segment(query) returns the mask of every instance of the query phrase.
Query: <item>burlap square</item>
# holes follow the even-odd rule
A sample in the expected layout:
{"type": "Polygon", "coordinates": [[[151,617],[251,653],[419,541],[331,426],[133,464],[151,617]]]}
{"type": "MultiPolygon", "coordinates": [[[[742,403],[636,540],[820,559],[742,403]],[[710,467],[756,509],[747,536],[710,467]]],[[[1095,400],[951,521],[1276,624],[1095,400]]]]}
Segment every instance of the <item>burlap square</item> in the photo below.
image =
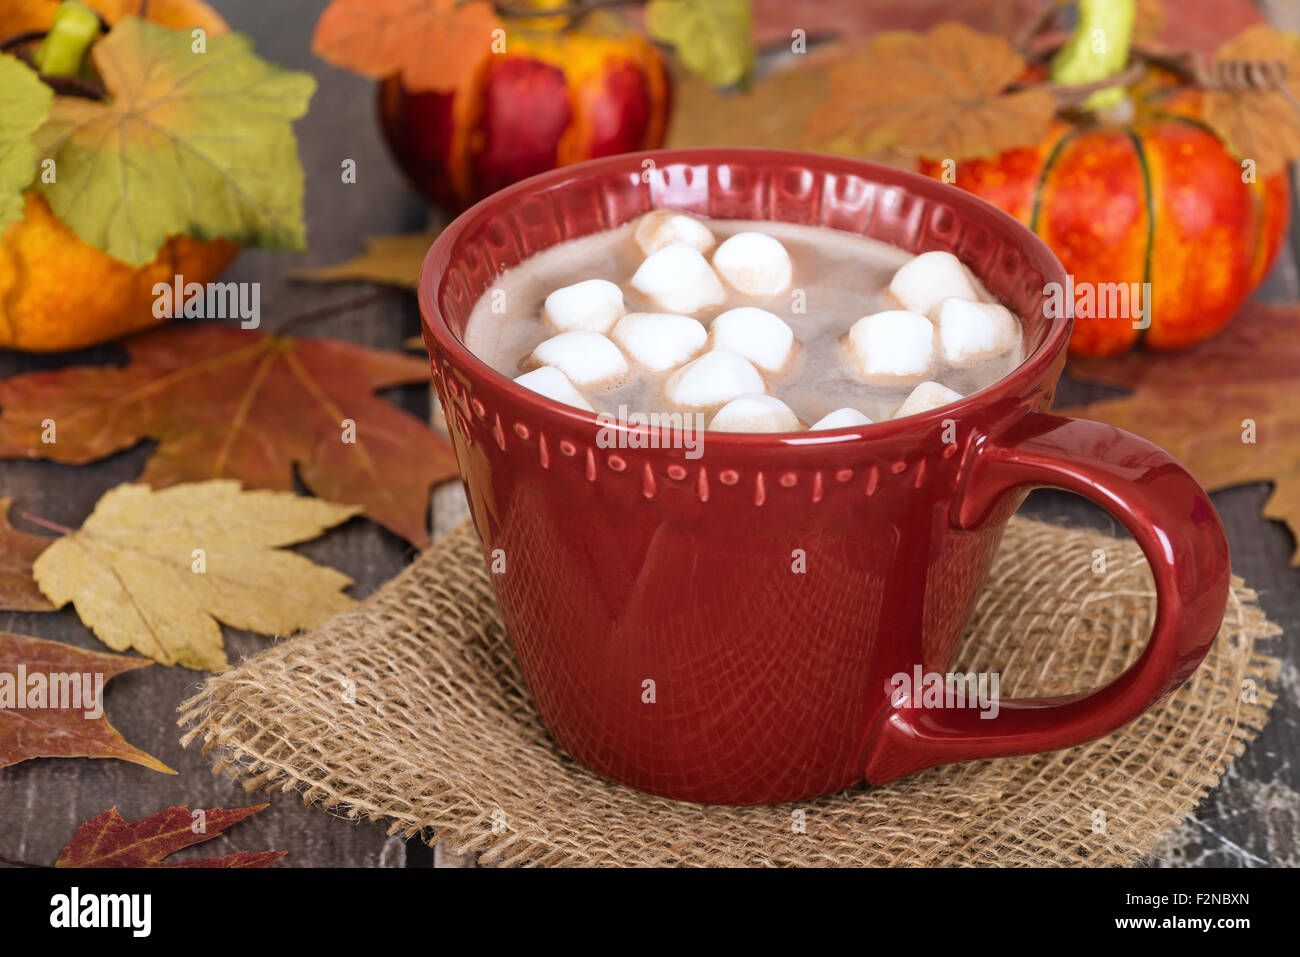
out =
{"type": "MultiPolygon", "coordinates": [[[[1134,863],[1200,801],[1265,723],[1280,663],[1256,647],[1279,631],[1254,604],[1254,593],[1235,578],[1223,627],[1205,663],[1183,688],[1134,723],[1099,741],[1062,752],[937,768],[877,789],[864,786],[798,805],[737,808],[672,802],[609,783],[571,761],[547,736],[529,700],[509,647],[474,532],[467,523],[353,611],[336,617],[314,632],[291,638],[207,681],[199,694],[181,706],[184,745],[201,738],[204,755],[250,790],[278,786],[345,815],[388,821],[390,832],[448,841],[456,853],[480,853],[483,861],[511,865],[1120,865],[1134,863]]],[[[1001,671],[1004,696],[1063,693],[1091,687],[1118,674],[1146,642],[1155,608],[1150,572],[1135,543],[1013,518],[959,655],[960,671],[1001,671]],[[1094,549],[1104,549],[1106,571],[1095,572],[1094,549]]]]}

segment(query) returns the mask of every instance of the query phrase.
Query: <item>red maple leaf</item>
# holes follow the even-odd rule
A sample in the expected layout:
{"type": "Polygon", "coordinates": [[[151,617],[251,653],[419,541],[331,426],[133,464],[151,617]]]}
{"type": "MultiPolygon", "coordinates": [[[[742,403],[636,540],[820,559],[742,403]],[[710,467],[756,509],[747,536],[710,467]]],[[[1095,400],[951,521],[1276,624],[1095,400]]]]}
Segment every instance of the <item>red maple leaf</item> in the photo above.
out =
{"type": "Polygon", "coordinates": [[[228,828],[269,805],[263,804],[241,809],[211,809],[192,812],[185,806],[175,806],[130,823],[123,819],[115,806],[80,826],[70,843],[63,849],[55,863],[56,867],[242,868],[267,866],[287,853],[283,851],[237,852],[218,857],[172,862],[162,860],[177,850],[204,842],[222,833],[228,828]]]}
{"type": "Polygon", "coordinates": [[[19,375],[0,382],[0,457],[44,458],[71,464],[92,462],[151,438],[158,442],[139,479],[155,488],[215,478],[236,478],[248,487],[292,491],[296,473],[313,493],[332,502],[362,506],[365,515],[419,546],[429,544],[426,519],[430,486],[457,474],[452,446],[421,420],[375,395],[378,390],[429,380],[428,360],[328,339],[287,337],[211,324],[165,327],[124,340],[130,363],[121,367],[83,366],[19,375]]]}

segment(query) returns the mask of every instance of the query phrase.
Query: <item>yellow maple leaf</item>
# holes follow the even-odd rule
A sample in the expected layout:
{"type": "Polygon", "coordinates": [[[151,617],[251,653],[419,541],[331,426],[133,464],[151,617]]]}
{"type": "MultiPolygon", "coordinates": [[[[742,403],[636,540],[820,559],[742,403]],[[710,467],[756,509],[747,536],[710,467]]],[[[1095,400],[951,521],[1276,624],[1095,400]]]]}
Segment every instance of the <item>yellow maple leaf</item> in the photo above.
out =
{"type": "Polygon", "coordinates": [[[805,142],[838,152],[862,154],[888,148],[908,156],[961,159],[994,155],[1004,150],[1036,144],[1046,135],[1055,112],[1055,100],[1044,87],[1007,91],[1025,69],[1025,61],[1004,38],[979,32],[959,23],[947,22],[924,34],[901,30],[876,35],[865,53],[840,67],[832,74],[830,95],[809,117],[805,142]]]}
{"type": "Polygon", "coordinates": [[[232,479],[180,484],[158,491],[139,484],[123,484],[108,491],[79,530],[52,541],[33,565],[34,576],[42,591],[57,608],[71,601],[82,621],[108,646],[120,652],[132,648],[162,664],[217,671],[228,667],[218,622],[265,634],[285,634],[315,625],[331,614],[351,608],[355,601],[341,591],[353,581],[340,572],[278,547],[310,539],[358,513],[361,509],[279,491],[245,491],[232,479]]]}
{"type": "Polygon", "coordinates": [[[295,278],[318,282],[362,281],[414,290],[418,287],[420,268],[438,232],[370,236],[364,240],[365,251],[356,257],[331,265],[300,270],[294,273],[295,278]]]}

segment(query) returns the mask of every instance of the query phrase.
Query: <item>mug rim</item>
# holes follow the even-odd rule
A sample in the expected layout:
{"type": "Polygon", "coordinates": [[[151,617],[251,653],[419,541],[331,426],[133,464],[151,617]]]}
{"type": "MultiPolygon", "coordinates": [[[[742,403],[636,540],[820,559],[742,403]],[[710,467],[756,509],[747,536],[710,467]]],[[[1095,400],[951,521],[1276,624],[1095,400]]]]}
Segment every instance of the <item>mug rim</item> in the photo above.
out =
{"type": "MultiPolygon", "coordinates": [[[[655,167],[684,163],[714,167],[739,154],[755,164],[804,167],[811,172],[833,171],[856,174],[878,185],[902,187],[910,192],[972,209],[1021,237],[1024,249],[1046,254],[1050,275],[1044,279],[1065,285],[1067,278],[1063,264],[1041,238],[1020,220],[973,194],[919,173],[848,157],[806,151],[735,146],[648,150],[609,156],[560,167],[523,179],[482,199],[458,215],[437,236],[422,262],[417,291],[422,327],[449,358],[480,373],[514,399],[574,428],[613,429],[620,433],[650,432],[649,425],[633,426],[606,413],[588,412],[542,395],[516,383],[471,352],[450,327],[437,304],[437,286],[451,260],[451,251],[467,230],[494,211],[537,189],[579,180],[593,172],[617,171],[621,166],[639,176],[645,159],[655,160],[655,167]]],[[[740,448],[824,446],[892,437],[913,429],[940,425],[944,419],[961,417],[1015,395],[1047,373],[1068,344],[1072,326],[1072,303],[1066,303],[1064,314],[1050,319],[1052,324],[1036,348],[1011,371],[985,387],[935,409],[899,418],[836,429],[770,433],[708,432],[709,442],[740,448]]]]}

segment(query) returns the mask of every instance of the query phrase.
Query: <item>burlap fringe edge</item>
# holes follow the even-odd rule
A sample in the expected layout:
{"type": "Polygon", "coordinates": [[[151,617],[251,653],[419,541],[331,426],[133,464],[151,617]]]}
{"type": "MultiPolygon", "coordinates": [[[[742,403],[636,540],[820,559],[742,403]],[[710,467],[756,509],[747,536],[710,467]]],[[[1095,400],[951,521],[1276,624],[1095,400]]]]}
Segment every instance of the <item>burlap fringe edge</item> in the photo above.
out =
{"type": "MultiPolygon", "coordinates": [[[[532,837],[522,830],[502,836],[492,832],[490,812],[460,798],[438,809],[436,816],[423,820],[340,795],[323,783],[301,778],[283,764],[262,759],[245,744],[234,740],[233,729],[221,730],[218,693],[207,686],[178,706],[178,728],[190,727],[179,740],[184,748],[202,736],[202,756],[211,757],[213,774],[225,774],[248,792],[278,790],[298,794],[304,805],[318,805],[350,821],[369,820],[386,827],[387,836],[418,837],[431,846],[445,840],[455,855],[477,855],[483,863],[498,866],[548,866],[570,862],[573,856],[544,836],[532,837]],[[468,811],[471,816],[455,821],[468,811]]],[[[1265,726],[1278,694],[1260,687],[1255,703],[1242,701],[1223,750],[1212,766],[1203,767],[1194,779],[1195,787],[1181,816],[1190,815],[1220,781],[1229,766],[1265,726]]],[[[1229,609],[1237,614],[1235,633],[1252,643],[1246,668],[1265,681],[1274,682],[1281,676],[1282,660],[1259,651],[1255,643],[1282,635],[1282,629],[1270,621],[1256,603],[1257,593],[1234,574],[1229,609]]],[[[1131,863],[1141,862],[1167,838],[1168,833],[1150,833],[1119,852],[1131,863]]],[[[835,794],[816,800],[821,801],[841,799],[835,794]]],[[[666,800],[648,795],[647,802],[666,800]]],[[[395,578],[381,592],[398,583],[395,578]]]]}

